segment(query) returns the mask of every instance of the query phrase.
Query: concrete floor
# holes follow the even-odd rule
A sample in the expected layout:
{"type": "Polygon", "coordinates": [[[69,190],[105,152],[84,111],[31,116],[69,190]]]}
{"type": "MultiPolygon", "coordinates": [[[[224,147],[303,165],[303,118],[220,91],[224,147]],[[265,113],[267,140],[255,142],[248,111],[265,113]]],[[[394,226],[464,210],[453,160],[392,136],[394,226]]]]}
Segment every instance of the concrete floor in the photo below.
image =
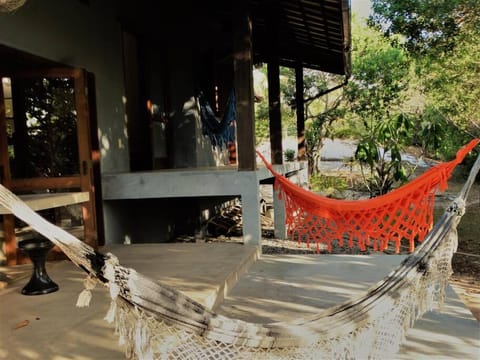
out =
{"type": "MultiPolygon", "coordinates": [[[[371,256],[328,255],[322,256],[300,255],[264,255],[259,258],[256,248],[236,244],[209,243],[205,244],[150,244],[111,247],[100,251],[110,251],[118,256],[123,265],[129,266],[146,275],[170,285],[223,314],[253,321],[266,322],[302,317],[316,312],[318,308],[330,306],[357,296],[386,275],[402,260],[401,256],[375,255],[371,256]]],[[[38,296],[24,296],[19,292],[28,280],[30,268],[2,268],[3,273],[17,273],[16,280],[0,291],[0,359],[19,360],[27,359],[68,360],[123,359],[123,349],[118,343],[112,326],[103,319],[109,307],[109,296],[104,288],[95,288],[89,308],[76,308],[75,303],[83,287],[84,273],[68,261],[47,263],[47,270],[50,276],[60,287],[59,292],[38,296]],[[24,277],[17,275],[23,271],[28,270],[24,277]]],[[[407,338],[396,359],[480,359],[480,325],[450,287],[443,313],[429,312],[407,333],[407,338]]]]}

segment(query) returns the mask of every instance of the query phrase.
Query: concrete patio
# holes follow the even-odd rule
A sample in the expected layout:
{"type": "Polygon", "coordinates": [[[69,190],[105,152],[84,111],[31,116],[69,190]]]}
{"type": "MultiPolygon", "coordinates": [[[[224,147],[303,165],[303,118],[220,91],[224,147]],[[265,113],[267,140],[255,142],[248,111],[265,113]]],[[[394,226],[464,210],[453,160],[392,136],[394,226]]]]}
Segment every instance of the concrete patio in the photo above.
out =
{"type": "MultiPolygon", "coordinates": [[[[309,315],[321,308],[330,306],[357,296],[389,273],[391,269],[400,263],[404,256],[386,255],[321,255],[259,255],[257,248],[231,243],[178,244],[152,244],[117,246],[101,249],[102,252],[111,252],[118,256],[123,265],[129,266],[146,275],[170,285],[223,314],[257,322],[281,321],[309,315]]],[[[16,280],[0,291],[0,359],[26,360],[31,359],[71,360],[124,359],[123,349],[117,342],[113,327],[103,319],[109,307],[108,292],[98,286],[93,292],[93,297],[89,308],[76,308],[75,303],[83,287],[84,272],[68,261],[47,263],[48,274],[60,287],[59,292],[38,296],[23,296],[20,291],[30,276],[30,266],[0,268],[2,273],[15,275],[16,280]]],[[[443,313],[429,312],[407,333],[407,339],[396,359],[480,359],[480,325],[450,287],[443,313]]]]}

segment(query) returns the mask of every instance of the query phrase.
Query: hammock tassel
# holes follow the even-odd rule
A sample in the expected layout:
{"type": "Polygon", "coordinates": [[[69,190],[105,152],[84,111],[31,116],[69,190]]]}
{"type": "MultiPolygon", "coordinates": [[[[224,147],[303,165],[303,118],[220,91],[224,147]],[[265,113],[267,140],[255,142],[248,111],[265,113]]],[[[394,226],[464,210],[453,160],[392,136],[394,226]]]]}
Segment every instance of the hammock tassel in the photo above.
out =
{"type": "Polygon", "coordinates": [[[140,315],[135,325],[135,340],[134,344],[135,348],[135,354],[141,354],[139,358],[147,360],[153,360],[153,355],[149,325],[148,321],[140,315]]]}
{"type": "Polygon", "coordinates": [[[103,275],[108,281],[109,287],[109,291],[111,299],[110,307],[104,319],[111,324],[115,320],[115,316],[117,308],[116,300],[120,292],[120,288],[115,280],[116,276],[115,267],[118,266],[119,262],[117,257],[110,253],[109,252],[106,256],[105,264],[103,270],[103,275]]]}
{"type": "Polygon", "coordinates": [[[104,318],[109,324],[113,323],[115,319],[116,309],[117,309],[117,305],[115,300],[112,300],[110,304],[109,310],[104,318]]]}
{"type": "Polygon", "coordinates": [[[116,299],[120,291],[120,288],[116,281],[116,274],[115,267],[119,265],[119,262],[117,257],[110,253],[109,252],[106,256],[105,264],[103,270],[103,275],[108,281],[111,299],[114,300],[116,299]]]}
{"type": "Polygon", "coordinates": [[[88,275],[83,282],[84,284],[85,289],[79,294],[76,304],[77,307],[88,307],[90,303],[92,296],[91,290],[95,289],[96,284],[96,280],[95,279],[92,275],[88,275]]]}

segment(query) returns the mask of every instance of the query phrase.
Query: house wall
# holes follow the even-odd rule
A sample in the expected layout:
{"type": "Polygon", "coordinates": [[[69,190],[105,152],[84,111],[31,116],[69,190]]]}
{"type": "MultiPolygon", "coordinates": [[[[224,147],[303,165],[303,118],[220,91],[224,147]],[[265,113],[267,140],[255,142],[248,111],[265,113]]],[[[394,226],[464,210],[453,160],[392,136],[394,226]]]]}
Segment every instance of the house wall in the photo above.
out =
{"type": "MultiPolygon", "coordinates": [[[[117,19],[116,0],[90,0],[89,5],[73,0],[28,0],[26,4],[13,13],[0,13],[0,44],[69,66],[83,68],[95,76],[96,108],[101,159],[101,174],[130,172],[129,139],[127,129],[126,102],[123,63],[122,28],[117,19]]],[[[203,86],[212,86],[212,52],[208,40],[203,19],[194,10],[187,14],[180,5],[175,11],[181,12],[182,21],[171,20],[167,25],[153,26],[150,33],[139,34],[139,44],[143,46],[140,64],[145,77],[146,95],[168,117],[168,129],[159,136],[153,136],[153,151],[164,157],[168,156],[168,164],[164,167],[179,168],[214,166],[228,164],[228,151],[213,149],[209,138],[203,135],[201,122],[195,96],[203,86]]],[[[183,232],[194,233],[202,213],[220,206],[223,200],[219,198],[212,199],[184,198],[180,201],[164,200],[152,200],[104,201],[103,206],[106,243],[166,241],[183,232]]],[[[138,99],[139,104],[143,105],[143,99],[138,99]]]]}
{"type": "Polygon", "coordinates": [[[228,165],[228,151],[213,148],[210,139],[203,135],[201,120],[196,96],[200,90],[211,95],[213,91],[215,72],[215,49],[218,45],[221,34],[205,8],[205,4],[189,0],[179,0],[158,11],[140,35],[143,44],[142,63],[146,70],[147,95],[158,108],[160,112],[166,115],[168,122],[168,144],[165,144],[165,134],[158,125],[152,139],[154,152],[159,157],[164,156],[166,150],[169,157],[169,168],[180,168],[228,165]]]}
{"type": "Polygon", "coordinates": [[[124,91],[121,36],[120,26],[116,20],[114,8],[115,0],[91,0],[89,6],[79,1],[47,0],[28,0],[25,5],[12,13],[0,13],[0,43],[7,46],[69,66],[83,68],[94,74],[96,90],[98,126],[101,154],[101,172],[128,171],[129,163],[128,144],[124,106],[124,91]]]}

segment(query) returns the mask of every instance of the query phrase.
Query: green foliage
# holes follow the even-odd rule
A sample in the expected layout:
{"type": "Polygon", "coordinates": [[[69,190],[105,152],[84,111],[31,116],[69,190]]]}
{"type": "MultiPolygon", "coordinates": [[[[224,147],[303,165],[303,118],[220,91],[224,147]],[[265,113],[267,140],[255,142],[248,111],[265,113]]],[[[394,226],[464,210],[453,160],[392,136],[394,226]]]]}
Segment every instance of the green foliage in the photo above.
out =
{"type": "MultiPolygon", "coordinates": [[[[21,151],[23,157],[19,158],[17,151],[19,144],[15,145],[15,152],[14,169],[23,176],[34,177],[45,177],[70,175],[79,173],[77,141],[77,129],[73,82],[67,78],[43,78],[31,80],[27,79],[22,80],[21,88],[25,95],[25,133],[22,139],[22,146],[27,151],[21,151]]],[[[20,134],[20,128],[15,131],[20,134]]],[[[22,135],[16,133],[17,138],[22,135]]]]}
{"type": "MultiPolygon", "coordinates": [[[[266,64],[258,64],[254,72],[255,94],[259,100],[259,101],[255,103],[255,121],[256,141],[257,145],[269,139],[270,134],[269,129],[269,110],[268,95],[267,72],[267,68],[266,64]]],[[[293,70],[285,67],[280,67],[280,97],[282,124],[282,132],[287,135],[292,136],[296,136],[296,116],[294,110],[290,105],[291,102],[290,93],[291,92],[284,90],[290,86],[289,83],[295,78],[293,70]]]]}
{"type": "Polygon", "coordinates": [[[344,191],[348,189],[347,181],[343,178],[336,176],[330,176],[318,174],[315,174],[310,177],[309,182],[310,190],[323,193],[332,194],[344,191]]]}
{"type": "Polygon", "coordinates": [[[427,103],[430,107],[434,107],[457,131],[465,134],[458,139],[463,143],[462,139],[480,136],[480,101],[480,88],[477,83],[480,76],[480,64],[478,60],[480,56],[480,34],[471,34],[470,40],[460,41],[457,45],[454,55],[441,58],[428,58],[418,62],[419,69],[418,73],[422,80],[422,84],[427,97],[427,103]]]}
{"type": "MultiPolygon", "coordinates": [[[[320,152],[323,145],[323,139],[330,136],[332,129],[332,124],[337,120],[343,117],[345,113],[345,108],[341,105],[344,99],[342,90],[337,90],[330,92],[326,91],[342,83],[345,80],[340,76],[309,69],[304,69],[304,88],[303,92],[305,113],[305,131],[306,155],[308,162],[309,174],[315,174],[319,171],[318,167],[320,156],[320,152]]],[[[295,90],[294,83],[290,83],[290,87],[286,88],[290,95],[291,99],[294,99],[295,90]]]]}
{"type": "Polygon", "coordinates": [[[442,149],[442,144],[444,141],[447,134],[447,128],[448,126],[447,121],[441,112],[437,109],[428,105],[420,115],[416,125],[417,129],[415,133],[413,142],[420,145],[422,147],[423,153],[429,156],[438,157],[440,151],[446,149],[442,149]]]}
{"type": "Polygon", "coordinates": [[[369,24],[380,30],[398,46],[403,46],[414,57],[416,66],[415,82],[419,93],[424,100],[417,110],[420,124],[420,130],[425,137],[422,142],[424,149],[438,156],[453,153],[461,146],[474,137],[480,137],[480,101],[480,89],[478,82],[480,73],[480,1],[474,0],[372,0],[372,6],[374,13],[369,24]]]}
{"type": "Polygon", "coordinates": [[[377,32],[373,30],[357,26],[354,30],[358,30],[353,38],[354,44],[352,55],[352,78],[345,90],[349,102],[350,110],[368,127],[370,122],[381,121],[385,118],[395,113],[403,102],[408,88],[411,71],[411,65],[410,60],[404,51],[394,47],[377,32]]]}
{"type": "Polygon", "coordinates": [[[254,81],[255,95],[260,101],[255,102],[255,129],[256,141],[257,145],[269,138],[269,115],[268,102],[266,66],[257,66],[254,71],[254,81]]]}
{"type": "Polygon", "coordinates": [[[381,195],[390,191],[394,184],[402,184],[408,181],[411,171],[402,160],[401,154],[405,145],[409,140],[413,126],[412,120],[405,114],[401,113],[394,117],[389,118],[382,122],[376,122],[369,132],[360,140],[355,153],[355,159],[360,162],[365,182],[370,192],[371,196],[381,195]],[[364,167],[368,167],[366,173],[364,167]]]}
{"type": "Polygon", "coordinates": [[[284,152],[285,160],[290,162],[295,160],[295,155],[296,153],[294,149],[286,149],[284,152]]]}
{"type": "Polygon", "coordinates": [[[391,190],[394,184],[404,182],[408,179],[407,171],[401,159],[401,152],[404,146],[409,139],[413,125],[412,119],[406,115],[402,108],[406,98],[412,72],[410,57],[401,49],[395,47],[375,30],[357,26],[358,30],[354,38],[355,44],[352,55],[352,79],[345,90],[349,104],[351,121],[362,124],[362,128],[358,128],[360,140],[356,149],[355,158],[361,164],[365,182],[372,196],[383,194],[391,190]]]}
{"type": "Polygon", "coordinates": [[[420,54],[432,51],[439,53],[451,51],[454,47],[458,36],[460,32],[462,13],[471,0],[372,0],[373,15],[369,19],[369,24],[374,27],[380,30],[387,36],[391,36],[395,34],[402,34],[404,37],[404,46],[408,51],[420,54]]]}

